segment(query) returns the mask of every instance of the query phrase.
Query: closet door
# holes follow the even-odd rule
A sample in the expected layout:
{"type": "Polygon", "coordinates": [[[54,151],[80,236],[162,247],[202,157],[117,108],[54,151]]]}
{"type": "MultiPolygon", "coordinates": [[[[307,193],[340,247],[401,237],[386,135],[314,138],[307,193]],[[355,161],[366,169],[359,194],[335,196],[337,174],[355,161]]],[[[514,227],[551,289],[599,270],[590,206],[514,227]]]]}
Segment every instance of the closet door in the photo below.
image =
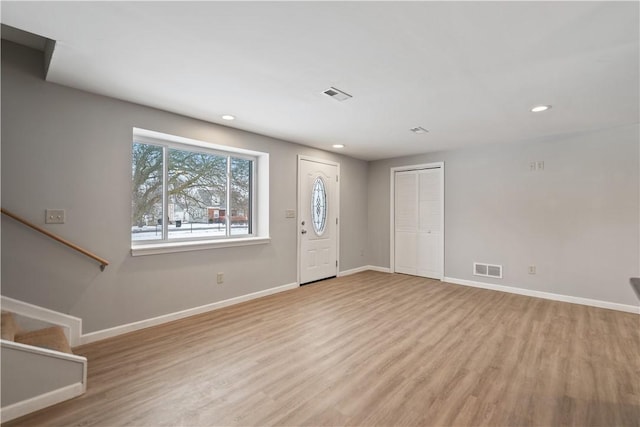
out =
{"type": "Polygon", "coordinates": [[[440,253],[442,236],[441,223],[441,205],[442,201],[441,192],[441,180],[442,176],[441,169],[437,168],[418,171],[418,180],[419,184],[418,199],[418,213],[419,221],[417,235],[417,275],[420,276],[441,279],[442,275],[441,267],[443,254],[440,253]]]}
{"type": "Polygon", "coordinates": [[[418,174],[414,171],[404,171],[402,172],[396,172],[395,179],[395,272],[416,275],[417,275],[418,255],[418,236],[419,216],[417,199],[418,197],[418,174]]]}
{"type": "Polygon", "coordinates": [[[442,264],[443,254],[442,206],[443,202],[442,185],[443,174],[441,168],[432,168],[407,171],[399,171],[395,173],[394,222],[394,254],[395,272],[439,279],[443,277],[442,264]]]}

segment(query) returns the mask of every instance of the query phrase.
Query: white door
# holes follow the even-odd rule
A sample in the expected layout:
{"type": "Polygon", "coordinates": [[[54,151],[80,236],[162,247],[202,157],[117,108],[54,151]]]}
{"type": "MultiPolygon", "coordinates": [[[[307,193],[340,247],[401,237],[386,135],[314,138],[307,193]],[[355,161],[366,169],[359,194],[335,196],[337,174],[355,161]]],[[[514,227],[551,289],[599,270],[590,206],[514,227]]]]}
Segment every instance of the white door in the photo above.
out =
{"type": "Polygon", "coordinates": [[[442,279],[443,275],[443,201],[442,168],[425,169],[395,172],[394,205],[394,260],[396,272],[438,279],[442,279]]]}
{"type": "Polygon", "coordinates": [[[298,191],[299,211],[298,222],[299,244],[300,274],[300,284],[307,283],[326,278],[336,276],[338,271],[338,200],[337,188],[338,176],[338,165],[324,162],[300,158],[298,166],[298,191]]]}

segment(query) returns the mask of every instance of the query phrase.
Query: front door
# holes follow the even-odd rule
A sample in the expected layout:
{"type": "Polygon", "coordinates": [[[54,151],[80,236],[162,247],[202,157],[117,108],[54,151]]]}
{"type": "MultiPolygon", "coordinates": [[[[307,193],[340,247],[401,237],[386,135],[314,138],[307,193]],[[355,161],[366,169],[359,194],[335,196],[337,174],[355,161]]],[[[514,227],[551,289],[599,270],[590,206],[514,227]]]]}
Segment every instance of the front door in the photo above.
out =
{"type": "Polygon", "coordinates": [[[298,195],[299,211],[298,222],[299,244],[300,274],[300,284],[307,283],[326,278],[336,276],[338,271],[338,191],[338,164],[323,161],[304,158],[299,158],[298,167],[298,195]]]}

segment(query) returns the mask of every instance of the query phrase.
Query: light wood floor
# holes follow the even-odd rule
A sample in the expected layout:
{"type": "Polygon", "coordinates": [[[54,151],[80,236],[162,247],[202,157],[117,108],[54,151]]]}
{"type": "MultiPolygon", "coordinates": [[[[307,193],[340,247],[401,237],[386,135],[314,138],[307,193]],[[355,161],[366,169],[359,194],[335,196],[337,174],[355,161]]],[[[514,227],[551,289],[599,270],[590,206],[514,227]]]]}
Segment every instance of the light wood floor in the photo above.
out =
{"type": "Polygon", "coordinates": [[[637,315],[442,283],[409,276],[366,272],[322,282],[202,315],[99,342],[75,350],[89,359],[88,392],[83,396],[9,423],[15,425],[113,426],[124,425],[168,426],[173,425],[359,425],[618,426],[640,425],[640,319],[637,315]]]}

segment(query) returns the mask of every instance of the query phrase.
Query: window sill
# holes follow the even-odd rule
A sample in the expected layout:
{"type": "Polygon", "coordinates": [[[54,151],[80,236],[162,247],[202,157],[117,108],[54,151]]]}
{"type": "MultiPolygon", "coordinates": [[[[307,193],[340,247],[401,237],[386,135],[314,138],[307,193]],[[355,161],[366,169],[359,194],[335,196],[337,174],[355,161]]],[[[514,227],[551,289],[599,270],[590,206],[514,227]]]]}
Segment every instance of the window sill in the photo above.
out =
{"type": "Polygon", "coordinates": [[[270,242],[270,237],[251,237],[249,238],[233,238],[221,240],[210,240],[182,242],[168,242],[148,244],[132,246],[131,251],[132,256],[140,256],[191,251],[231,247],[254,245],[265,244],[270,242]]]}

